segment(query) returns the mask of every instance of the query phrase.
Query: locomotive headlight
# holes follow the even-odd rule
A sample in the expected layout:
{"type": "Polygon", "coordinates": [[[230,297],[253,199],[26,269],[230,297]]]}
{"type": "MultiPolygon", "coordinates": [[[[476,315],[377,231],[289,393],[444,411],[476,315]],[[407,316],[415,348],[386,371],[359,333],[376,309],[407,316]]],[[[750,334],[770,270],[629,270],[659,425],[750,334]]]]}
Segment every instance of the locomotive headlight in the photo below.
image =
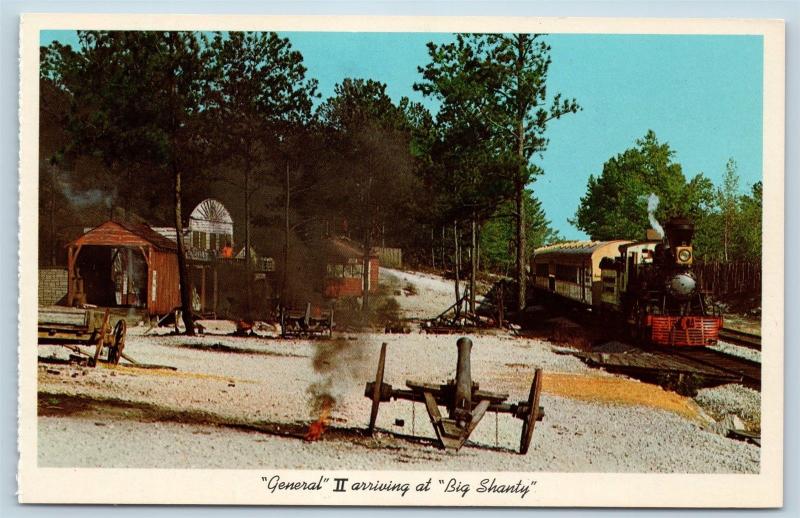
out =
{"type": "Polygon", "coordinates": [[[692,263],[692,249],[688,245],[683,247],[677,247],[677,264],[687,265],[692,263]]]}
{"type": "Polygon", "coordinates": [[[675,275],[668,281],[668,288],[672,295],[678,298],[687,298],[694,293],[696,286],[696,281],[694,277],[691,273],[686,272],[675,275]]]}

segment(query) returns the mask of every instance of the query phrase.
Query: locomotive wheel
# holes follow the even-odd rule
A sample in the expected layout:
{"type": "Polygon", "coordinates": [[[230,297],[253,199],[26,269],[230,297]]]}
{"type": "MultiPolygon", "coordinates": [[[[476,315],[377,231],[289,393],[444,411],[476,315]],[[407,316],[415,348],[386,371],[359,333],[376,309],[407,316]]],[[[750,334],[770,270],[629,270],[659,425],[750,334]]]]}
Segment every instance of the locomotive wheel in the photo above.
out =
{"type": "Polygon", "coordinates": [[[371,436],[373,433],[380,403],[381,387],[383,382],[385,366],[385,360],[387,344],[382,342],[379,358],[378,368],[376,372],[375,384],[373,389],[372,402],[368,432],[371,436]]]}
{"type": "Polygon", "coordinates": [[[113,336],[113,345],[109,346],[108,362],[117,365],[121,358],[124,349],[127,324],[124,319],[120,319],[114,327],[113,336]]]}
{"type": "Polygon", "coordinates": [[[542,369],[536,369],[534,375],[529,395],[528,404],[529,412],[523,422],[520,440],[520,454],[527,454],[532,438],[536,421],[538,417],[542,377],[542,369]]]}

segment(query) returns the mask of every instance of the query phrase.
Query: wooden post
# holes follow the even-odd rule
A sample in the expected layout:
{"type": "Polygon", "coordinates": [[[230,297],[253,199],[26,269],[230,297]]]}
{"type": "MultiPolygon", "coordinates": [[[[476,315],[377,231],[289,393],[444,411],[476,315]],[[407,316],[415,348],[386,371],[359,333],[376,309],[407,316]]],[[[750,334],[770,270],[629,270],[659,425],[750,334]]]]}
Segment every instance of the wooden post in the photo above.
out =
{"type": "Polygon", "coordinates": [[[498,289],[499,293],[498,298],[498,327],[502,328],[504,325],[504,281],[500,281],[498,289]]]}
{"type": "Polygon", "coordinates": [[[471,262],[470,281],[469,308],[471,315],[475,316],[476,310],[475,289],[476,285],[477,265],[477,224],[474,214],[471,223],[471,239],[470,258],[471,262]]]}
{"type": "Polygon", "coordinates": [[[75,288],[74,283],[75,279],[74,270],[75,263],[74,250],[74,246],[69,246],[68,249],[67,265],[68,269],[68,282],[67,305],[72,306],[74,301],[75,293],[75,288]]]}
{"type": "Polygon", "coordinates": [[[213,271],[213,287],[212,310],[215,314],[217,312],[218,296],[218,281],[217,268],[218,267],[214,266],[213,271]]]}
{"type": "Polygon", "coordinates": [[[201,313],[206,311],[206,266],[200,266],[201,274],[201,280],[200,303],[200,309],[201,313]]]}
{"type": "Polygon", "coordinates": [[[457,221],[454,221],[453,227],[454,231],[454,265],[455,281],[454,279],[456,301],[455,312],[455,319],[459,319],[461,311],[460,280],[460,274],[459,249],[458,230],[457,221]]]}

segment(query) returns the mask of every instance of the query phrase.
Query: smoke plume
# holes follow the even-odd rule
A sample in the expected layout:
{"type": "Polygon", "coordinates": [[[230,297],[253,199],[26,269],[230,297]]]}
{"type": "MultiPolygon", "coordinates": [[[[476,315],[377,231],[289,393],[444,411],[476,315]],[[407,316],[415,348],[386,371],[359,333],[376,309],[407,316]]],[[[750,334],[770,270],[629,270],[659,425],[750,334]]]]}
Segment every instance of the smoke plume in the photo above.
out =
{"type": "Polygon", "coordinates": [[[663,228],[657,220],[655,216],[655,212],[659,204],[659,197],[655,193],[651,193],[648,198],[647,208],[648,212],[648,218],[652,229],[656,231],[661,240],[664,236],[664,232],[663,228]]]}
{"type": "Polygon", "coordinates": [[[92,188],[82,192],[77,190],[68,182],[61,179],[56,179],[58,186],[63,194],[75,208],[84,208],[92,206],[102,206],[109,209],[112,206],[114,198],[113,194],[107,192],[100,189],[92,188]]]}
{"type": "Polygon", "coordinates": [[[314,370],[320,375],[320,379],[309,386],[307,391],[311,416],[316,418],[322,414],[326,413],[340,401],[352,380],[361,381],[369,372],[368,360],[369,356],[366,342],[359,340],[349,340],[345,338],[341,338],[330,341],[322,341],[315,343],[316,350],[312,362],[314,370]]]}

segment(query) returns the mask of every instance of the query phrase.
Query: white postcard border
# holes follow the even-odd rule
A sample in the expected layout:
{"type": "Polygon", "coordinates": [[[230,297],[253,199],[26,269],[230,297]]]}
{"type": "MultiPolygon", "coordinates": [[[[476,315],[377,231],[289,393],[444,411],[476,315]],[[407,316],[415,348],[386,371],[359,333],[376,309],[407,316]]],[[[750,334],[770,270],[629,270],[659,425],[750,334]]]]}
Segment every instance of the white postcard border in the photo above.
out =
{"type": "Polygon", "coordinates": [[[632,506],[645,507],[774,507],[783,504],[783,328],[784,272],[783,235],[785,34],[780,20],[751,20],[469,17],[310,16],[89,14],[24,14],[20,31],[20,102],[19,395],[19,501],[29,503],[122,503],[326,505],[632,506]],[[190,470],[48,468],[37,467],[37,401],[36,300],[38,241],[38,107],[39,31],[48,29],[352,31],[387,32],[524,32],[652,34],[751,34],[764,36],[763,178],[765,199],[763,227],[762,408],[761,472],[757,475],[562,473],[399,472],[388,471],[190,470]],[[414,484],[455,477],[476,487],[481,479],[495,477],[509,484],[519,479],[536,481],[535,489],[525,499],[491,494],[443,494],[439,491],[411,492],[404,497],[391,493],[324,492],[298,493],[268,491],[262,478],[278,474],[285,480],[314,480],[322,476],[365,480],[408,481],[414,484]]]}

